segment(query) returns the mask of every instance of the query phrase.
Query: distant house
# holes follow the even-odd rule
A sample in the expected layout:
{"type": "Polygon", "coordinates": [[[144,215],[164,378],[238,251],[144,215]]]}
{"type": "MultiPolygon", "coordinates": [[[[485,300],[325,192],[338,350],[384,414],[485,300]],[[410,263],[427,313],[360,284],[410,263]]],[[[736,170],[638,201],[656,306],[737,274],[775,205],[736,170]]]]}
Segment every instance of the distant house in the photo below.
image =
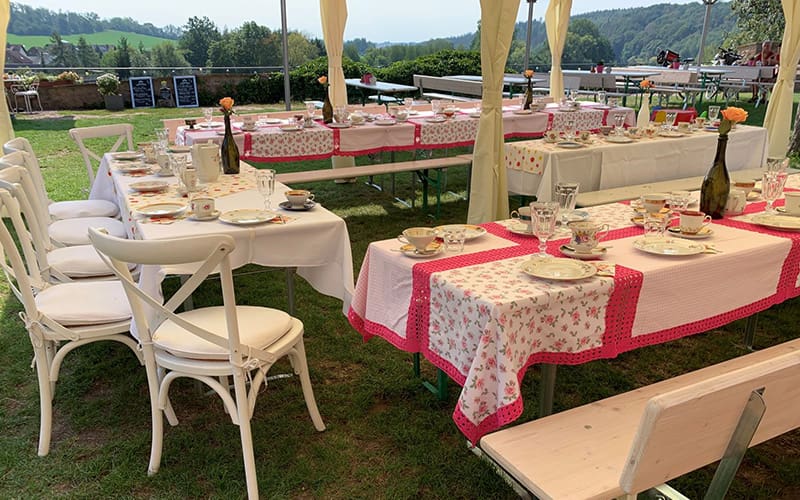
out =
{"type": "Polygon", "coordinates": [[[114,45],[104,44],[97,44],[93,45],[94,48],[101,56],[112,50],[114,47],[114,45]]]}
{"type": "Polygon", "coordinates": [[[32,59],[22,44],[7,44],[6,49],[6,57],[5,68],[16,68],[29,67],[39,64],[36,60],[32,59]]]}
{"type": "Polygon", "coordinates": [[[44,66],[49,62],[51,58],[48,52],[41,47],[32,47],[27,51],[29,58],[33,60],[35,65],[40,66],[44,66]]]}

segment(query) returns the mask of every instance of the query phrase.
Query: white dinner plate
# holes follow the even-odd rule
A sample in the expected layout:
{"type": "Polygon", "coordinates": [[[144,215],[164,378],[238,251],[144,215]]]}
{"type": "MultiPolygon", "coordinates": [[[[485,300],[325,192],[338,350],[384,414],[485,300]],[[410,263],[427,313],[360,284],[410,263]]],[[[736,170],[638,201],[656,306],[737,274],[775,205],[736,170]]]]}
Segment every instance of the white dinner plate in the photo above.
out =
{"type": "Polygon", "coordinates": [[[427,258],[435,256],[444,250],[444,245],[437,241],[433,241],[428,245],[424,251],[418,251],[412,244],[406,244],[400,247],[400,251],[405,255],[412,258],[427,258]]]}
{"type": "Polygon", "coordinates": [[[119,172],[126,173],[132,173],[145,172],[149,171],[150,167],[140,162],[135,162],[127,163],[128,162],[117,165],[116,168],[119,172]]]}
{"type": "MultiPolygon", "coordinates": [[[[243,134],[243,131],[241,130],[232,130],[232,135],[238,135],[243,134]]],[[[216,131],[216,134],[220,136],[224,136],[226,132],[223,130],[218,130],[220,131],[216,131]]]]}
{"type": "Polygon", "coordinates": [[[466,241],[481,237],[487,233],[486,229],[480,226],[468,224],[450,224],[448,225],[441,225],[434,228],[440,236],[446,231],[459,228],[464,229],[466,241]]]}
{"type": "Polygon", "coordinates": [[[179,215],[184,212],[187,208],[186,204],[170,202],[164,202],[160,203],[155,203],[143,206],[136,209],[140,214],[150,217],[169,216],[179,215]]]}
{"type": "Polygon", "coordinates": [[[561,253],[567,256],[572,258],[576,258],[582,260],[594,260],[602,258],[607,252],[607,247],[597,247],[593,249],[589,252],[578,252],[571,248],[566,245],[561,245],[559,249],[561,253]]]}
{"type": "Polygon", "coordinates": [[[336,129],[348,128],[352,127],[350,122],[336,123],[332,122],[332,123],[327,124],[328,127],[336,129]]]}
{"type": "Polygon", "coordinates": [[[280,124],[284,121],[278,118],[267,118],[263,120],[263,123],[268,124],[280,124]]]}
{"type": "Polygon", "coordinates": [[[578,260],[559,258],[552,258],[536,258],[523,262],[520,267],[522,271],[529,275],[540,278],[555,280],[576,280],[591,277],[597,273],[597,267],[578,260]]]}
{"type": "Polygon", "coordinates": [[[636,249],[652,254],[666,256],[686,256],[700,254],[706,251],[705,245],[696,243],[682,239],[675,239],[667,237],[663,238],[641,238],[634,240],[633,245],[636,249]]]}
{"type": "Polygon", "coordinates": [[[277,215],[273,212],[259,209],[238,209],[225,212],[220,215],[219,220],[223,222],[235,225],[250,225],[259,224],[271,221],[277,215]]]}
{"type": "Polygon", "coordinates": [[[673,138],[677,138],[682,137],[685,135],[683,133],[675,131],[662,131],[657,134],[662,137],[673,138]]]}
{"type": "Polygon", "coordinates": [[[760,213],[755,215],[750,219],[753,223],[773,229],[784,231],[800,231],[800,218],[795,216],[783,215],[776,215],[764,213],[760,213]]]}
{"type": "Polygon", "coordinates": [[[191,151],[191,146],[179,145],[173,145],[169,147],[169,151],[173,153],[190,153],[191,151]]]}
{"type": "Polygon", "coordinates": [[[213,128],[222,127],[224,124],[220,122],[212,122],[210,123],[204,122],[199,124],[200,127],[205,128],[213,128]]]}
{"type": "Polygon", "coordinates": [[[111,153],[111,158],[117,161],[135,161],[144,159],[144,153],[137,151],[120,151],[118,152],[111,153]]]}
{"type": "Polygon", "coordinates": [[[299,126],[294,124],[284,124],[286,125],[282,125],[279,127],[281,131],[290,132],[295,132],[300,131],[303,129],[299,126]]]}
{"type": "Polygon", "coordinates": [[[130,188],[135,191],[144,193],[149,192],[154,192],[161,191],[167,189],[169,184],[164,181],[141,181],[130,184],[130,188]]]}
{"type": "Polygon", "coordinates": [[[513,114],[524,115],[532,114],[533,111],[530,109],[518,109],[513,111],[513,114]]]}
{"type": "Polygon", "coordinates": [[[523,224],[512,224],[506,227],[512,233],[523,236],[534,237],[535,235],[527,229],[527,226],[523,224]]]}
{"type": "Polygon", "coordinates": [[[633,139],[629,137],[625,136],[613,136],[609,135],[604,138],[607,142],[616,143],[629,143],[633,142],[633,139]]]}
{"type": "Polygon", "coordinates": [[[565,140],[566,141],[561,141],[555,144],[559,147],[567,149],[576,149],[583,148],[584,146],[585,145],[578,142],[565,140]]]}
{"type": "Polygon", "coordinates": [[[384,126],[390,126],[395,125],[396,121],[392,119],[380,119],[374,121],[375,125],[384,126]]]}
{"type": "Polygon", "coordinates": [[[713,230],[709,227],[704,227],[700,229],[697,233],[682,233],[678,226],[668,228],[668,231],[675,236],[688,239],[704,239],[708,238],[713,235],[713,230]]]}

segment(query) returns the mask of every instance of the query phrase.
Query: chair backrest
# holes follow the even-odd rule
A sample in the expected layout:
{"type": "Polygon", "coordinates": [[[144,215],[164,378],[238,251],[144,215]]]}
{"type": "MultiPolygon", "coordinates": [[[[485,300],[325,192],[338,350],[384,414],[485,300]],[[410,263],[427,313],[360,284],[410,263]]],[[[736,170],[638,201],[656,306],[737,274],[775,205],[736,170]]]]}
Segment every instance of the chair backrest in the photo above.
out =
{"type": "Polygon", "coordinates": [[[0,179],[15,186],[13,194],[18,201],[34,239],[37,243],[37,250],[46,251],[53,248],[49,235],[49,229],[50,218],[46,207],[41,206],[30,174],[27,168],[21,165],[24,161],[22,157],[28,154],[23,152],[18,152],[5,155],[0,159],[0,179]]]}
{"type": "Polygon", "coordinates": [[[117,238],[94,228],[89,228],[89,238],[100,255],[111,267],[123,285],[131,307],[136,325],[136,332],[141,342],[149,342],[153,331],[166,319],[209,342],[228,350],[231,362],[240,366],[250,358],[273,362],[276,357],[261,350],[240,344],[233,281],[229,255],[235,248],[234,239],[228,235],[218,234],[143,241],[117,238]],[[228,333],[228,339],[223,338],[179,316],[174,312],[206,278],[209,274],[215,271],[219,272],[228,333]],[[141,288],[131,276],[129,264],[152,266],[193,264],[197,270],[168,300],[164,301],[141,288]]]}
{"type": "Polygon", "coordinates": [[[800,399],[800,352],[791,352],[726,374],[710,378],[652,398],[648,402],[620,479],[620,484],[624,491],[633,493],[642,491],[714,462],[722,458],[752,391],[760,391],[766,404],[766,411],[750,444],[752,446],[800,427],[800,413],[797,409],[797,403],[800,399]]]}
{"type": "Polygon", "coordinates": [[[47,207],[51,202],[47,195],[46,187],[40,164],[35,154],[29,141],[23,137],[16,137],[6,142],[3,146],[3,154],[6,155],[18,152],[24,152],[28,154],[24,159],[24,165],[28,170],[40,196],[40,201],[47,207]]]}
{"type": "Polygon", "coordinates": [[[98,167],[103,153],[118,151],[124,143],[128,150],[133,150],[133,125],[127,124],[118,124],[76,128],[70,129],[69,135],[77,144],[85,162],[87,173],[91,187],[94,181],[96,168],[92,161],[96,161],[98,167]],[[105,139],[109,138],[116,138],[116,140],[109,149],[107,139],[99,143],[103,146],[95,146],[93,141],[93,147],[100,147],[100,153],[98,154],[87,146],[86,141],[94,139],[105,139]]]}

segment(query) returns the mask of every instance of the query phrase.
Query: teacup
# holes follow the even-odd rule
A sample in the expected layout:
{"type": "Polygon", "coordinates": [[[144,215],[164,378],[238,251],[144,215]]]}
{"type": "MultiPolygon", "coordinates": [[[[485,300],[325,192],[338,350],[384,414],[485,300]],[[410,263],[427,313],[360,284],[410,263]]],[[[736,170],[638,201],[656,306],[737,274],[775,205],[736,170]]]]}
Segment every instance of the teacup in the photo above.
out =
{"type": "Polygon", "coordinates": [[[588,130],[584,130],[580,131],[579,136],[580,140],[584,142],[588,142],[589,141],[591,136],[591,132],[588,130]]]}
{"type": "Polygon", "coordinates": [[[666,204],[668,199],[668,195],[664,193],[648,193],[641,196],[642,205],[646,212],[651,213],[656,213],[660,211],[664,208],[666,204]]]}
{"type": "Polygon", "coordinates": [[[199,196],[192,198],[190,205],[191,211],[194,213],[195,217],[200,219],[211,217],[215,210],[215,202],[214,198],[203,196],[199,196]]]}
{"type": "Polygon", "coordinates": [[[351,113],[350,118],[352,124],[357,125],[364,123],[365,119],[365,117],[361,112],[351,113]]]}
{"type": "Polygon", "coordinates": [[[576,221],[568,223],[568,226],[572,232],[570,246],[574,248],[577,253],[590,253],[598,244],[601,238],[607,235],[609,228],[608,224],[597,225],[592,222],[586,221],[576,221]]]}
{"type": "Polygon", "coordinates": [[[395,117],[397,121],[402,122],[406,121],[408,119],[408,115],[407,111],[403,110],[398,110],[396,113],[395,117]]]}
{"type": "Polygon", "coordinates": [[[796,216],[800,216],[800,192],[794,191],[785,191],[784,194],[785,202],[784,209],[786,214],[796,216]]]}
{"type": "Polygon", "coordinates": [[[436,237],[436,233],[435,229],[427,227],[413,227],[404,230],[401,235],[397,237],[399,241],[410,244],[415,247],[417,252],[424,252],[430,243],[432,243],[436,237]]]}
{"type": "Polygon", "coordinates": [[[656,131],[655,127],[651,126],[646,127],[644,130],[645,135],[649,138],[653,138],[656,132],[656,131]]]}
{"type": "Polygon", "coordinates": [[[526,232],[531,233],[532,231],[532,226],[531,211],[530,207],[521,207],[517,210],[511,212],[510,217],[520,223],[525,225],[526,232]]]}
{"type": "Polygon", "coordinates": [[[687,122],[680,122],[677,124],[678,130],[679,132],[684,133],[688,133],[690,129],[689,127],[689,123],[687,122]]]}
{"type": "Polygon", "coordinates": [[[704,117],[696,117],[695,120],[695,124],[698,128],[702,128],[705,126],[706,118],[704,117]]]}
{"type": "Polygon", "coordinates": [[[255,128],[256,124],[256,118],[253,116],[243,116],[243,128],[247,129],[251,129],[255,128]]]}
{"type": "Polygon", "coordinates": [[[545,140],[548,142],[557,142],[560,138],[560,134],[556,131],[552,130],[545,132],[545,140]]]}
{"type": "Polygon", "coordinates": [[[608,125],[601,125],[599,128],[600,132],[605,136],[608,136],[613,128],[612,126],[608,125]]]}
{"type": "Polygon", "coordinates": [[[639,131],[638,127],[632,126],[627,129],[627,132],[630,137],[638,137],[639,135],[639,131]]]}
{"type": "Polygon", "coordinates": [[[703,228],[707,226],[711,223],[711,216],[699,211],[687,211],[680,212],[679,225],[681,233],[690,234],[696,234],[703,228]]]}
{"type": "Polygon", "coordinates": [[[285,196],[289,202],[292,207],[303,207],[306,203],[306,202],[314,199],[314,194],[309,191],[305,190],[289,190],[285,192],[285,196]]]}
{"type": "Polygon", "coordinates": [[[736,188],[730,189],[725,208],[725,212],[729,214],[740,214],[743,212],[746,205],[746,199],[748,191],[736,188]]]}

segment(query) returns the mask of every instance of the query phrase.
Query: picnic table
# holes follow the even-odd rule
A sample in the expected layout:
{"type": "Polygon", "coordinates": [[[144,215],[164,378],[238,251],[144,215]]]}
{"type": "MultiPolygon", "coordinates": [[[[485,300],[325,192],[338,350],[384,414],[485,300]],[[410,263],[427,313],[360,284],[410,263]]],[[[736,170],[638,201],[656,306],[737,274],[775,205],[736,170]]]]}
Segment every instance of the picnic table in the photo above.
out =
{"type": "Polygon", "coordinates": [[[404,93],[415,93],[418,89],[414,86],[377,81],[373,83],[365,83],[357,78],[349,78],[344,80],[347,86],[358,88],[361,94],[361,104],[365,105],[367,100],[371,98],[370,93],[373,94],[378,103],[387,104],[390,102],[396,102],[397,98],[393,94],[404,93]]]}

